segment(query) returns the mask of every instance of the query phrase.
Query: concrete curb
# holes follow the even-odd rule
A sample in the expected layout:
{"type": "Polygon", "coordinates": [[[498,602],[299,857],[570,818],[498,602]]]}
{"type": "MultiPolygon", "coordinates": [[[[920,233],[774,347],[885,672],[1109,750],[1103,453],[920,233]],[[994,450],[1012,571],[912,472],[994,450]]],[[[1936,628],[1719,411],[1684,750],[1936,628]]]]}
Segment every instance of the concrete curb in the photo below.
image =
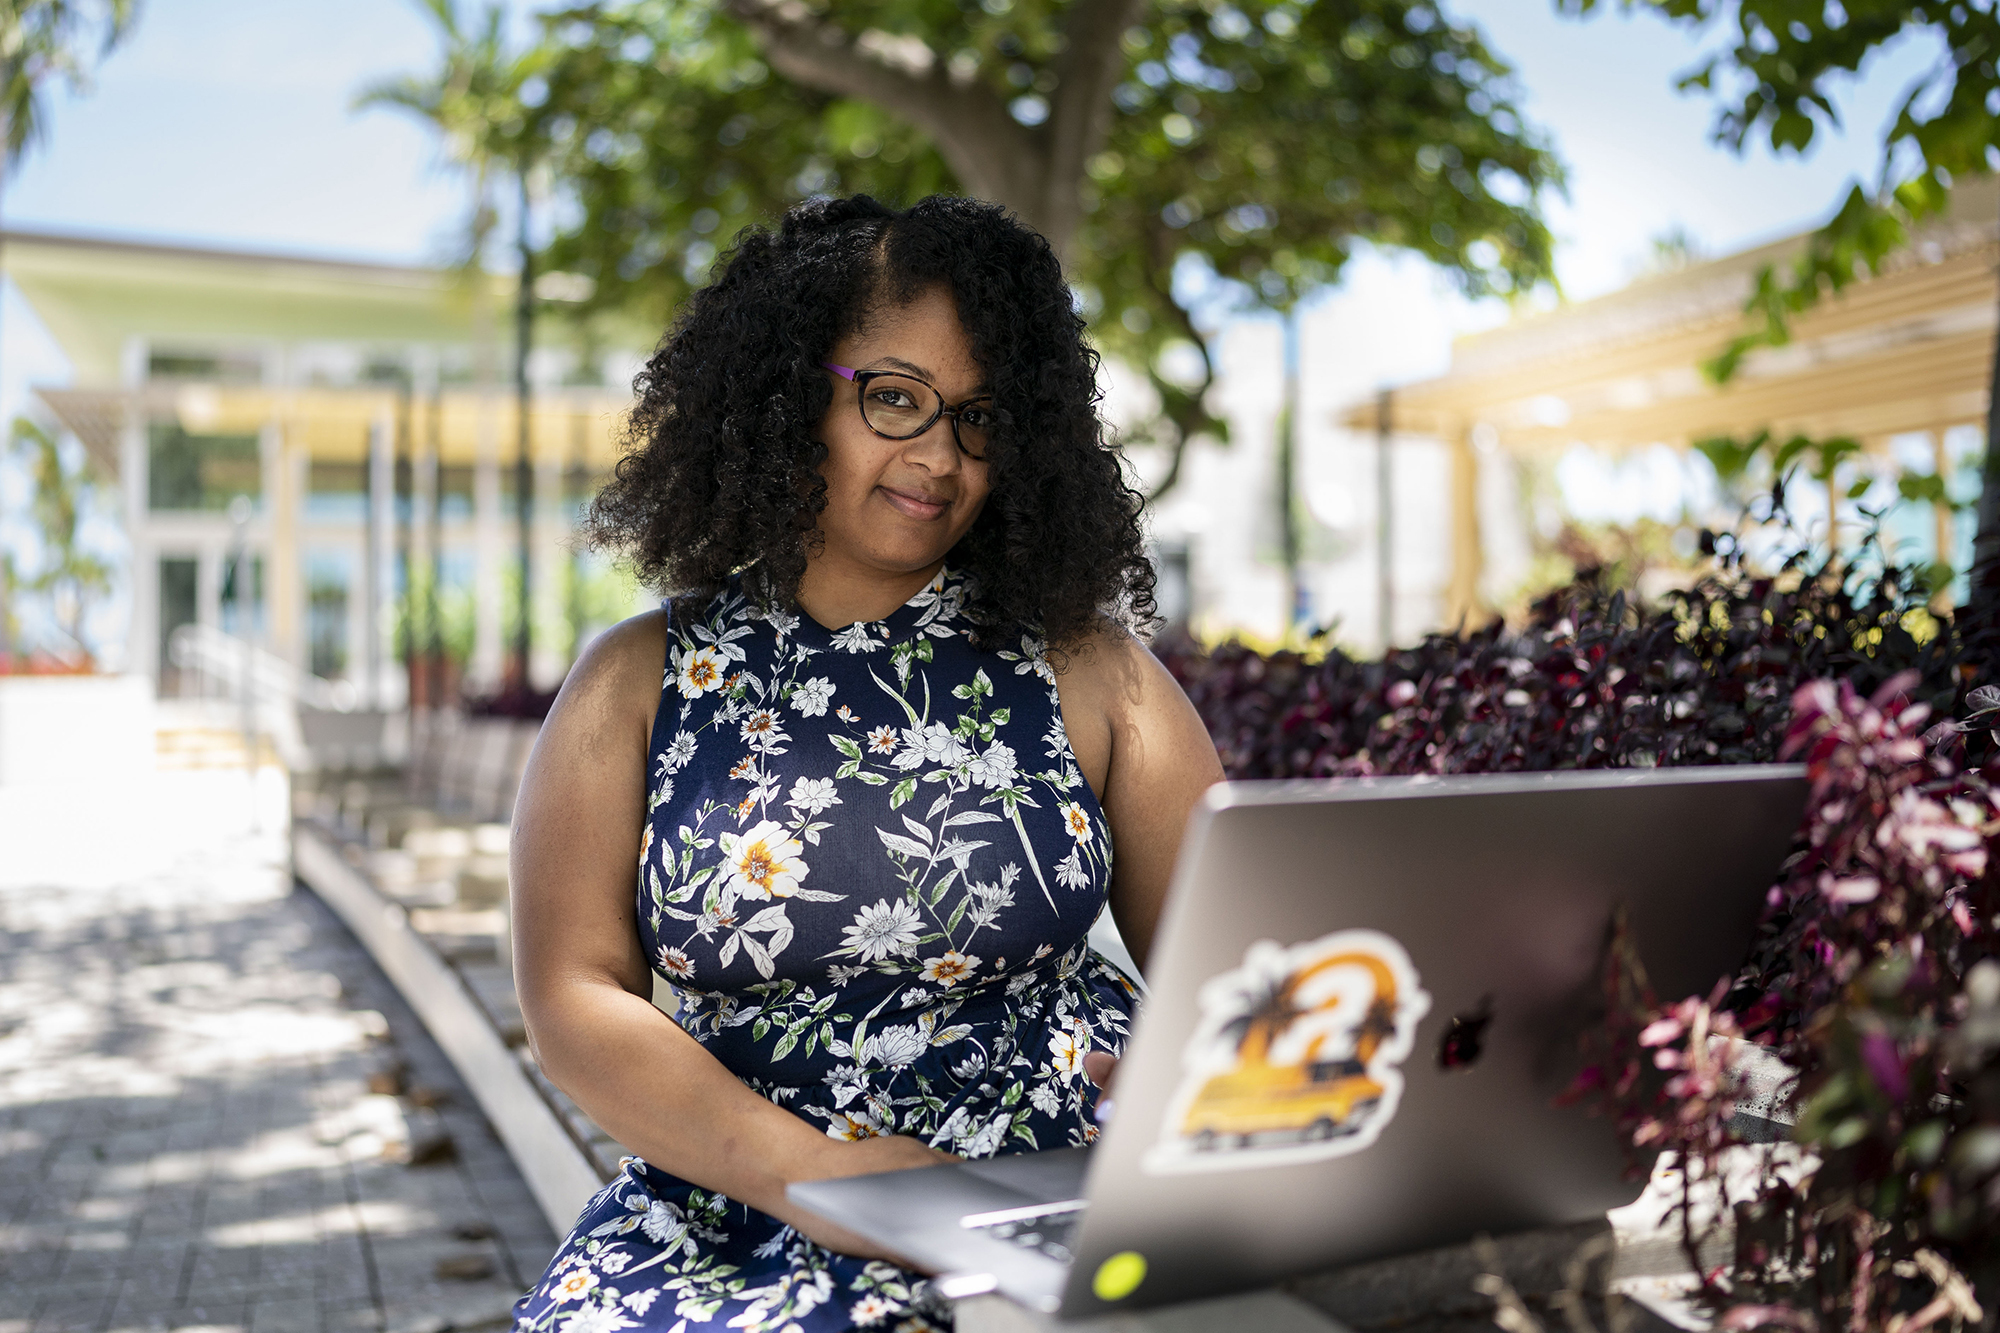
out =
{"type": "Polygon", "coordinates": [[[382,896],[363,873],[347,863],[336,843],[307,825],[295,823],[292,834],[294,873],[333,910],[364,945],[428,1029],[458,1071],[521,1172],[538,1205],[558,1235],[566,1235],[584,1206],[605,1182],[456,973],[409,923],[406,909],[382,896]]]}

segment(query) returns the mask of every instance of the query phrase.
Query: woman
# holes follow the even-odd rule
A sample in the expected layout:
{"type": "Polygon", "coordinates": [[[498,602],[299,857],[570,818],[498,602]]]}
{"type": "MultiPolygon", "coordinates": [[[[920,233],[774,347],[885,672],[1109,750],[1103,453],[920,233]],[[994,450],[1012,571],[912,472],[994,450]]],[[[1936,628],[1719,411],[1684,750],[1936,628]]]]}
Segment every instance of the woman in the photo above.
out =
{"type": "Polygon", "coordinates": [[[517,983],[534,1050],[545,1072],[635,1156],[585,1211],[546,1275],[517,1307],[517,1330],[928,1328],[950,1319],[925,1282],[865,1242],[790,1205],[787,1183],[1085,1142],[1095,1136],[1095,1083],[1123,1046],[1135,992],[1084,940],[1105,901],[1142,967],[1186,814],[1220,767],[1192,706],[1127,627],[1151,619],[1152,574],[1140,546],[1139,508],[1096,414],[1095,359],[1048,245],[993,206],[937,196],[901,213],[864,198],[801,204],[776,233],[748,232],[714,284],[696,294],[640,378],[629,453],[593,508],[592,529],[674,598],[600,637],[572,672],[542,732],[516,808],[513,865],[517,983]],[[650,1004],[655,971],[679,992],[677,1020],[650,1004]]]}

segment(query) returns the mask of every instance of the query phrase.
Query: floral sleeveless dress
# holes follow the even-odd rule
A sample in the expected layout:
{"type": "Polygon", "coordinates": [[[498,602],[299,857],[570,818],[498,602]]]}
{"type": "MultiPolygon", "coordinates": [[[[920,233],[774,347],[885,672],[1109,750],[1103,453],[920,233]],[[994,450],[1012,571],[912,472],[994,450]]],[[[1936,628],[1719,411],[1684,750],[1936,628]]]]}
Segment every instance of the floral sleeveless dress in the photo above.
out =
{"type": "MultiPolygon", "coordinates": [[[[1095,1088],[1081,1068],[1086,1050],[1122,1051],[1136,992],[1084,939],[1105,901],[1112,857],[1107,827],[1067,742],[1052,670],[1032,637],[1016,651],[980,652],[967,642],[963,582],[944,572],[889,618],[830,631],[795,613],[760,613],[736,587],[670,628],[671,660],[652,738],[648,821],[639,851],[638,922],[647,956],[680,995],[679,1023],[749,1087],[842,1140],[899,1133],[968,1158],[1080,1144],[1095,1138],[1095,1088]]],[[[586,1209],[542,1280],[516,1307],[516,1333],[613,1333],[618,1330],[821,1333],[858,1327],[905,1333],[950,1327],[950,1313],[920,1276],[890,1264],[836,1255],[765,1214],[632,1158],[586,1209]]]]}

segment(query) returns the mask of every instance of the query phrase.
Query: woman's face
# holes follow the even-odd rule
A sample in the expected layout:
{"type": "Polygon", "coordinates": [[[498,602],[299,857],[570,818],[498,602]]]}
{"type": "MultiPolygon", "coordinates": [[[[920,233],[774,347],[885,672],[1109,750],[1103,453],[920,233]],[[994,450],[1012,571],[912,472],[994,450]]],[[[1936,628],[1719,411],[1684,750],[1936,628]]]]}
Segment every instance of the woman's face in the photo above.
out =
{"type": "MultiPolygon", "coordinates": [[[[845,576],[899,576],[927,570],[938,564],[977,519],[989,493],[988,463],[964,455],[955,441],[950,416],[942,416],[919,436],[895,441],[876,434],[861,416],[856,385],[828,370],[834,394],[818,435],[829,452],[820,470],[826,484],[826,507],[817,518],[824,545],[814,560],[845,576]]],[[[906,305],[876,310],[864,327],[835,345],[827,361],[857,371],[891,371],[922,380],[934,388],[948,405],[958,405],[989,391],[947,289],[934,286],[906,305]]]]}

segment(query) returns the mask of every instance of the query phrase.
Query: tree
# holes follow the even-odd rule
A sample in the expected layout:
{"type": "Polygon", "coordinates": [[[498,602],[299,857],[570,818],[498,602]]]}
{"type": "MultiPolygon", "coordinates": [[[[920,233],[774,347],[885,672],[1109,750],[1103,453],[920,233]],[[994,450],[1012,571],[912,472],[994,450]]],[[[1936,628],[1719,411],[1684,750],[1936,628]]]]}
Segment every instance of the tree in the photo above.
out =
{"type": "Polygon", "coordinates": [[[25,416],[13,420],[9,443],[11,451],[25,454],[33,484],[32,513],[41,545],[40,567],[34,577],[21,581],[21,586],[49,597],[58,628],[87,660],[91,656],[83,627],[91,599],[109,590],[111,568],[105,561],[85,549],[80,540],[80,520],[93,481],[87,465],[66,466],[56,437],[25,416]]]}
{"type": "MultiPolygon", "coordinates": [[[[99,61],[126,35],[134,15],[134,0],[0,0],[0,188],[26,152],[47,134],[43,90],[51,79],[61,79],[77,92],[89,88],[92,48],[99,61]]],[[[0,660],[12,649],[18,633],[13,602],[17,588],[22,587],[11,553],[0,553],[0,660]]],[[[16,421],[16,439],[25,423],[16,421]]]]}
{"type": "Polygon", "coordinates": [[[0,0],[0,122],[0,135],[5,167],[10,170],[46,130],[42,91],[51,78],[61,78],[80,91],[89,86],[89,60],[80,53],[93,45],[100,60],[126,35],[135,12],[134,0],[0,0]]]}
{"type": "MultiPolygon", "coordinates": [[[[1857,182],[1788,270],[1769,265],[1759,273],[1746,309],[1759,326],[1730,343],[1706,368],[1718,383],[1731,377],[1749,351],[1788,342],[1790,320],[1866,272],[1877,273],[1910,239],[1915,225],[1945,209],[1955,185],[2000,166],[2000,12],[1989,0],[1844,0],[1839,4],[1802,4],[1794,0],[1619,0],[1623,9],[1645,8],[1685,28],[1725,27],[1727,44],[1679,80],[1681,90],[1706,92],[1718,101],[1713,140],[1738,153],[1760,138],[1776,153],[1806,153],[1822,129],[1840,129],[1836,90],[1891,41],[1933,42],[1941,56],[1905,93],[1883,135],[1878,178],[1869,188],[1857,182]]],[[[1962,611],[1970,641],[2000,636],[2000,448],[2000,343],[1996,347],[1970,594],[1962,611]]],[[[1599,7],[1599,0],[1555,0],[1560,11],[1587,16],[1599,7]]]]}
{"type": "Polygon", "coordinates": [[[836,7],[765,0],[625,0],[579,6],[545,19],[558,54],[547,72],[555,170],[577,207],[546,257],[593,279],[598,303],[626,303],[661,323],[714,259],[718,241],[812,193],[864,191],[897,201],[952,187],[996,200],[1042,230],[1065,256],[1099,345],[1148,373],[1161,398],[1161,416],[1138,437],[1170,449],[1169,486],[1190,437],[1223,431],[1202,404],[1214,376],[1202,314],[1231,304],[1284,310],[1312,287],[1335,280],[1358,242],[1407,247],[1440,264],[1471,294],[1515,293],[1551,279],[1550,239],[1537,210],[1542,193],[1561,184],[1559,165],[1514,108],[1507,70],[1472,28],[1451,22],[1426,0],[1246,0],[1234,5],[1175,0],[862,0],[836,7]]]}
{"type": "Polygon", "coordinates": [[[466,265],[478,285],[476,300],[483,301],[482,261],[497,215],[493,197],[496,174],[511,174],[516,188],[518,270],[514,375],[517,405],[516,503],[517,535],[517,622],[509,674],[511,688],[529,691],[533,473],[530,446],[531,388],[528,375],[536,310],[534,252],[531,242],[531,178],[547,153],[546,115],[540,108],[543,71],[551,53],[544,45],[508,52],[505,7],[490,3],[476,27],[460,18],[456,0],[419,0],[437,25],[444,47],[442,64],[430,76],[397,78],[369,87],[357,100],[357,106],[392,106],[417,115],[442,133],[449,157],[472,175],[473,186],[466,265]]]}

